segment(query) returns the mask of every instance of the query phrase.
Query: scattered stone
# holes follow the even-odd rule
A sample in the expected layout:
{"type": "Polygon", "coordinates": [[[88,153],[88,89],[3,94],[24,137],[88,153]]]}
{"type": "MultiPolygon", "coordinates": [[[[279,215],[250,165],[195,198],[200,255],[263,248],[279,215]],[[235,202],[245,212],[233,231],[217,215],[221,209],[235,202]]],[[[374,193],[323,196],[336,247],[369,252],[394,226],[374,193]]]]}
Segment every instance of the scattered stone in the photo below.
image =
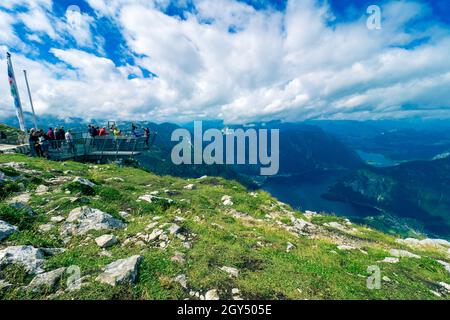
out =
{"type": "Polygon", "coordinates": [[[4,221],[0,220],[0,241],[8,237],[12,234],[16,232],[17,232],[18,228],[4,221]]]}
{"type": "Polygon", "coordinates": [[[50,218],[51,222],[58,223],[62,222],[66,219],[62,216],[55,216],[50,218]]]}
{"type": "Polygon", "coordinates": [[[60,268],[55,270],[37,275],[31,282],[28,286],[28,289],[32,291],[33,292],[39,292],[46,289],[50,289],[52,291],[54,290],[57,283],[61,278],[65,272],[66,268],[60,268]]]}
{"type": "Polygon", "coordinates": [[[83,185],[89,186],[90,187],[94,187],[95,185],[94,183],[87,179],[79,177],[75,177],[77,178],[74,178],[73,182],[82,184],[83,185]]]}
{"type": "Polygon", "coordinates": [[[0,280],[0,292],[5,289],[7,289],[13,286],[12,285],[12,284],[9,283],[4,280],[0,280]]]}
{"type": "Polygon", "coordinates": [[[185,262],[185,254],[180,252],[176,251],[174,255],[171,259],[171,261],[178,262],[176,263],[184,264],[185,262]]]}
{"type": "Polygon", "coordinates": [[[353,234],[358,233],[358,230],[355,228],[349,228],[337,222],[328,222],[330,223],[326,223],[323,225],[346,233],[353,234]]]}
{"type": "Polygon", "coordinates": [[[159,223],[157,222],[153,222],[146,226],[145,230],[148,231],[154,229],[159,223]]]}
{"type": "Polygon", "coordinates": [[[392,249],[389,251],[392,256],[397,257],[406,257],[420,259],[420,256],[412,253],[408,251],[404,250],[396,249],[392,249]]]}
{"type": "Polygon", "coordinates": [[[12,205],[17,204],[26,204],[30,201],[31,197],[32,196],[28,193],[23,193],[8,200],[8,203],[12,205]]]}
{"type": "Polygon", "coordinates": [[[38,230],[41,232],[50,232],[54,227],[54,225],[49,223],[50,224],[43,224],[39,226],[38,230]]]}
{"type": "Polygon", "coordinates": [[[44,254],[41,250],[36,248],[32,246],[12,246],[4,249],[0,251],[0,267],[7,266],[13,264],[18,264],[22,265],[26,269],[28,273],[32,274],[43,273],[42,266],[44,262],[44,254]]]}
{"type": "Polygon", "coordinates": [[[220,298],[218,292],[218,290],[217,289],[213,289],[206,292],[205,296],[205,300],[219,300],[220,298]]]}
{"type": "Polygon", "coordinates": [[[223,271],[227,273],[231,276],[238,277],[239,273],[239,270],[233,267],[223,266],[223,267],[219,268],[223,271]]]}
{"type": "Polygon", "coordinates": [[[170,204],[174,203],[174,200],[172,199],[161,197],[160,197],[150,194],[146,195],[143,195],[138,198],[138,200],[146,201],[147,202],[152,203],[155,201],[162,201],[167,203],[170,204]]]}
{"type": "Polygon", "coordinates": [[[389,282],[393,282],[392,281],[389,277],[385,276],[384,277],[383,275],[382,280],[389,283],[389,282]]]}
{"type": "Polygon", "coordinates": [[[36,189],[35,191],[37,195],[42,195],[48,192],[49,188],[47,186],[43,185],[39,185],[36,189]]]}
{"type": "Polygon", "coordinates": [[[240,294],[240,290],[237,288],[233,288],[232,291],[232,296],[233,300],[243,300],[240,294]]]}
{"type": "Polygon", "coordinates": [[[99,247],[103,248],[107,248],[112,246],[118,242],[118,240],[116,236],[114,235],[103,235],[101,236],[96,238],[95,241],[99,247]]]}
{"type": "Polygon", "coordinates": [[[445,283],[443,282],[439,282],[439,285],[443,288],[448,292],[450,293],[450,284],[445,283]]]}
{"type": "Polygon", "coordinates": [[[123,218],[125,218],[129,216],[130,214],[129,213],[125,211],[121,211],[120,213],[119,211],[119,215],[123,218]]]}
{"type": "Polygon", "coordinates": [[[310,219],[315,216],[319,216],[319,214],[318,213],[314,211],[307,210],[304,212],[304,216],[309,219],[310,219]]]}
{"type": "Polygon", "coordinates": [[[112,217],[112,216],[97,209],[86,207],[80,207],[75,209],[70,212],[65,224],[61,227],[61,233],[65,235],[78,234],[84,234],[91,230],[103,230],[123,228],[125,224],[121,221],[112,217]]]}
{"type": "Polygon", "coordinates": [[[446,270],[450,273],[450,263],[444,262],[446,261],[438,260],[437,261],[438,263],[444,266],[446,270]]]}
{"type": "Polygon", "coordinates": [[[187,278],[185,274],[181,274],[177,276],[172,280],[178,283],[185,289],[187,289],[187,278]]]}
{"type": "Polygon", "coordinates": [[[156,230],[153,230],[151,234],[147,236],[146,241],[149,242],[156,240],[156,239],[160,237],[159,236],[163,234],[163,230],[159,229],[154,229],[156,230]]]}
{"type": "Polygon", "coordinates": [[[114,181],[118,182],[122,182],[126,181],[122,178],[118,177],[112,177],[105,180],[105,181],[109,182],[114,181]]]}
{"type": "Polygon", "coordinates": [[[135,283],[138,272],[139,264],[142,259],[141,256],[136,255],[125,259],[121,259],[116,261],[109,264],[104,268],[104,272],[97,277],[96,280],[102,283],[111,284],[109,285],[115,286],[119,284],[130,283],[135,283]]]}
{"type": "Polygon", "coordinates": [[[344,251],[355,250],[356,248],[352,246],[346,245],[339,245],[338,244],[337,249],[344,251]]]}
{"type": "Polygon", "coordinates": [[[190,242],[186,241],[187,242],[183,242],[183,247],[187,249],[191,249],[192,248],[192,244],[190,242]]]}
{"type": "Polygon", "coordinates": [[[286,252],[288,253],[293,249],[295,248],[295,245],[291,244],[293,243],[288,242],[287,245],[286,252]]]}
{"type": "Polygon", "coordinates": [[[440,239],[430,239],[428,238],[420,240],[413,238],[407,238],[405,239],[397,239],[396,242],[398,243],[405,244],[413,246],[420,246],[441,247],[446,247],[450,248],[450,242],[446,240],[440,239]]]}
{"type": "Polygon", "coordinates": [[[180,226],[176,224],[172,224],[169,229],[168,228],[170,234],[176,234],[180,232],[181,228],[180,226]]]}
{"type": "Polygon", "coordinates": [[[223,204],[223,205],[228,206],[232,206],[234,204],[231,197],[227,195],[224,195],[221,199],[221,200],[223,204]]]}
{"type": "Polygon", "coordinates": [[[112,253],[110,253],[110,252],[106,250],[101,250],[103,251],[99,252],[99,256],[110,257],[112,257],[112,253]]]}
{"type": "Polygon", "coordinates": [[[187,190],[193,190],[197,187],[193,184],[189,184],[183,187],[183,188],[187,190]]]}
{"type": "Polygon", "coordinates": [[[386,263],[389,263],[394,264],[399,262],[399,259],[396,257],[387,257],[382,260],[378,262],[386,263]]]}

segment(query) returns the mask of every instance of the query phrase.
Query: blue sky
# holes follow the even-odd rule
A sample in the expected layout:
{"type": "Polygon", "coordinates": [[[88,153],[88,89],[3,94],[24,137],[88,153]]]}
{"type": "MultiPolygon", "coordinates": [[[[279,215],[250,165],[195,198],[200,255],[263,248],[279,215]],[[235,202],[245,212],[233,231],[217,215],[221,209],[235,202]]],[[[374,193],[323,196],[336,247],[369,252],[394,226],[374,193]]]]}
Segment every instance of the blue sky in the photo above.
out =
{"type": "MultiPolygon", "coordinates": [[[[293,0],[279,1],[257,0],[150,0],[10,0],[0,6],[0,58],[4,59],[6,50],[12,51],[25,111],[29,109],[21,69],[28,69],[37,112],[64,117],[76,116],[89,118],[146,119],[157,121],[185,121],[197,119],[223,119],[227,122],[243,122],[261,120],[433,118],[450,118],[450,58],[450,9],[446,0],[357,0],[353,1],[331,0],[293,0]],[[381,30],[372,30],[367,27],[367,7],[376,4],[381,8],[381,30]]],[[[14,111],[7,86],[6,72],[2,63],[0,72],[0,108],[0,117],[11,115],[14,111]]]]}

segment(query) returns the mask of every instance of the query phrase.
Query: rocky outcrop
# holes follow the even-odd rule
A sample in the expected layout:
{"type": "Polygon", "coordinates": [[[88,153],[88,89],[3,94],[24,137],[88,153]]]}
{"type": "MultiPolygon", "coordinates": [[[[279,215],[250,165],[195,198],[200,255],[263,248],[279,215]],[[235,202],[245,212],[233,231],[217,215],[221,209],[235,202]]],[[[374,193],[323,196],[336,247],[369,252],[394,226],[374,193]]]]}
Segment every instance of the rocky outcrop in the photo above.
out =
{"type": "Polygon", "coordinates": [[[134,283],[137,277],[139,264],[142,259],[141,256],[136,255],[125,259],[121,259],[114,262],[108,265],[104,268],[104,272],[95,279],[100,282],[115,286],[119,284],[130,283],[134,283]]]}
{"type": "Polygon", "coordinates": [[[58,282],[62,277],[66,269],[67,268],[60,268],[55,270],[37,275],[30,283],[27,288],[33,292],[39,292],[43,290],[49,289],[52,292],[58,282]]]}
{"type": "Polygon", "coordinates": [[[68,236],[73,235],[81,235],[86,233],[91,230],[105,230],[123,228],[124,224],[123,222],[100,210],[88,207],[80,207],[71,211],[66,221],[61,228],[61,233],[68,236]]]}
{"type": "Polygon", "coordinates": [[[11,246],[13,247],[8,247],[0,251],[0,268],[13,264],[19,264],[23,266],[29,274],[33,274],[42,273],[43,271],[42,267],[44,262],[44,253],[43,251],[32,246],[11,246]]]}
{"type": "Polygon", "coordinates": [[[12,234],[17,231],[17,227],[11,225],[4,221],[0,220],[0,241],[8,237],[12,234]]]}

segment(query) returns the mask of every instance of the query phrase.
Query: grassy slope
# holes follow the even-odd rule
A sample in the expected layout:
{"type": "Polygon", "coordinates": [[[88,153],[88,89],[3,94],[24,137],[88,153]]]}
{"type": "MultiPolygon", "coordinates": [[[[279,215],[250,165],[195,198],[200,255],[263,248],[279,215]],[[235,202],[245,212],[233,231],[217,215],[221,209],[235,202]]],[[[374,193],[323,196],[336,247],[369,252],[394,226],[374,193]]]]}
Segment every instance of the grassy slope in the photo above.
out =
{"type": "MultiPolygon", "coordinates": [[[[83,275],[95,277],[104,265],[118,259],[141,253],[144,257],[136,284],[112,287],[91,281],[79,291],[58,295],[57,299],[187,299],[189,293],[171,279],[180,274],[187,274],[189,290],[204,292],[215,288],[219,289],[221,298],[231,298],[231,288],[239,288],[244,299],[437,299],[429,290],[436,290],[439,281],[450,283],[450,275],[435,259],[446,259],[444,253],[431,250],[414,252],[421,255],[422,259],[402,258],[398,264],[376,263],[389,255],[388,249],[403,247],[395,242],[395,238],[369,228],[354,225],[358,230],[356,236],[322,227],[320,232],[310,236],[299,236],[287,231],[280,223],[291,224],[286,212],[294,211],[264,192],[258,191],[256,197],[251,196],[245,188],[236,182],[215,178],[185,180],[168,176],[158,176],[133,168],[122,168],[115,165],[96,166],[70,162],[54,162],[17,155],[0,155],[0,163],[15,161],[27,163],[28,167],[38,170],[37,174],[25,174],[23,182],[26,189],[32,191],[38,185],[47,183],[48,179],[57,176],[82,176],[96,182],[95,195],[81,195],[79,200],[72,204],[65,192],[70,187],[70,183],[50,187],[51,192],[40,196],[33,194],[30,204],[38,215],[28,218],[11,208],[3,201],[0,205],[0,218],[19,226],[20,231],[1,243],[0,248],[10,245],[27,244],[39,247],[65,247],[67,251],[46,260],[46,270],[52,270],[58,267],[76,265],[80,267],[83,275]],[[128,209],[132,214],[126,218],[127,229],[114,231],[121,243],[138,232],[146,233],[145,228],[155,216],[160,216],[162,222],[173,222],[176,215],[186,219],[180,223],[190,234],[196,234],[192,249],[185,249],[180,240],[174,239],[166,250],[150,246],[115,246],[110,249],[111,257],[99,256],[100,250],[93,240],[85,237],[74,237],[69,243],[64,244],[57,229],[44,233],[37,231],[39,225],[49,222],[51,216],[60,215],[66,216],[74,208],[80,206],[80,201],[120,218],[118,213],[128,209]],[[165,189],[176,190],[179,194],[169,197],[177,201],[173,204],[152,204],[136,201],[139,196],[157,190],[164,194],[165,189]],[[367,269],[369,265],[378,265],[384,275],[393,281],[383,282],[381,290],[370,290],[366,288],[367,269]],[[235,209],[249,214],[250,218],[243,219],[229,215],[230,208],[221,205],[221,197],[226,194],[232,197],[235,209]],[[219,268],[223,266],[231,266],[240,269],[239,277],[231,278],[219,268]],[[352,244],[367,252],[336,250],[337,243],[352,244]],[[170,260],[175,251],[185,252],[186,264],[180,265],[170,260]],[[188,183],[196,183],[196,190],[182,189],[188,183]],[[294,244],[295,248],[286,253],[286,242],[294,244]],[[107,180],[112,177],[120,177],[125,181],[107,180]],[[267,218],[265,214],[273,214],[274,219],[267,218]],[[56,208],[51,214],[45,214],[56,208]]],[[[19,288],[30,280],[19,267],[11,267],[0,272],[0,276],[18,285],[0,294],[2,299],[47,298],[46,294],[32,294],[19,288]]],[[[343,221],[335,216],[312,217],[312,222],[319,226],[331,221],[343,221]]],[[[301,212],[294,212],[295,216],[307,220],[301,212]]],[[[91,232],[95,236],[110,232],[91,232]]],[[[18,190],[17,186],[10,186],[8,190],[18,190]]]]}

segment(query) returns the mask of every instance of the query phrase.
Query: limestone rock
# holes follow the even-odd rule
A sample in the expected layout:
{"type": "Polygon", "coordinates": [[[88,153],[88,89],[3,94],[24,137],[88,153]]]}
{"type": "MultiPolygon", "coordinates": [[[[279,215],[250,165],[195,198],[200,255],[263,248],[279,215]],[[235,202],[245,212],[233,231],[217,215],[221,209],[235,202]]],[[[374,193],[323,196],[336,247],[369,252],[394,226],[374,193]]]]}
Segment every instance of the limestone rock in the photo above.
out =
{"type": "Polygon", "coordinates": [[[8,237],[12,234],[18,230],[17,227],[11,225],[4,221],[0,220],[0,241],[8,237]]]}
{"type": "Polygon", "coordinates": [[[352,246],[346,245],[339,245],[336,247],[340,250],[344,251],[355,250],[356,248],[352,246]]]}
{"type": "Polygon", "coordinates": [[[171,261],[178,262],[176,263],[184,264],[185,262],[185,254],[177,251],[171,259],[171,261]]]}
{"type": "Polygon", "coordinates": [[[12,287],[12,284],[9,283],[3,280],[0,280],[0,292],[5,289],[9,289],[8,288],[12,287]]]}
{"type": "Polygon", "coordinates": [[[37,195],[42,195],[48,192],[49,188],[47,186],[43,185],[39,185],[36,189],[35,191],[37,195]]]}
{"type": "Polygon", "coordinates": [[[239,273],[239,270],[233,267],[223,266],[223,267],[219,268],[223,271],[227,273],[231,276],[238,277],[239,273]]]}
{"type": "Polygon", "coordinates": [[[399,262],[399,259],[395,257],[386,257],[386,258],[378,262],[386,263],[390,263],[394,264],[399,262]]]}
{"type": "Polygon", "coordinates": [[[74,178],[73,182],[82,184],[90,187],[94,187],[95,185],[94,183],[87,179],[79,177],[75,177],[77,178],[74,178]]]}
{"type": "Polygon", "coordinates": [[[450,263],[444,262],[446,261],[438,260],[437,261],[438,263],[444,266],[446,270],[450,273],[450,263]]]}
{"type": "Polygon", "coordinates": [[[97,209],[86,207],[80,207],[75,209],[70,212],[65,224],[61,227],[61,232],[63,235],[67,235],[84,234],[91,230],[105,230],[123,228],[125,224],[121,221],[112,217],[112,216],[97,209]]]}
{"type": "Polygon", "coordinates": [[[149,194],[145,195],[143,195],[138,198],[138,200],[146,201],[147,202],[152,203],[159,201],[165,202],[169,204],[175,203],[173,202],[175,201],[169,198],[160,197],[155,195],[149,194]]]}
{"type": "Polygon", "coordinates": [[[62,277],[66,269],[64,268],[60,268],[55,270],[37,275],[31,282],[28,287],[28,289],[34,292],[38,292],[43,290],[47,288],[54,289],[57,283],[62,277]]]}
{"type": "Polygon", "coordinates": [[[55,217],[51,217],[50,221],[55,223],[59,223],[65,220],[66,219],[62,216],[53,216],[55,217]]]}
{"type": "Polygon", "coordinates": [[[175,234],[180,233],[178,232],[182,229],[181,228],[180,226],[176,224],[172,224],[169,228],[169,230],[168,228],[170,234],[175,234]]]}
{"type": "Polygon", "coordinates": [[[178,283],[184,288],[186,289],[187,287],[187,279],[186,275],[182,274],[181,274],[177,276],[172,280],[178,283]]]}
{"type": "Polygon", "coordinates": [[[217,289],[213,289],[206,292],[205,296],[205,300],[219,300],[220,298],[218,292],[218,290],[217,289]]]}
{"type": "Polygon", "coordinates": [[[421,256],[417,255],[405,250],[395,249],[391,249],[390,252],[391,255],[395,257],[406,257],[419,259],[420,257],[421,256]]]}
{"type": "Polygon", "coordinates": [[[118,240],[116,236],[112,235],[102,235],[104,236],[97,237],[95,240],[95,241],[99,247],[103,248],[107,248],[112,246],[118,242],[118,240]]]}
{"type": "Polygon", "coordinates": [[[136,255],[125,259],[121,259],[111,263],[105,267],[104,272],[97,277],[96,280],[102,283],[111,284],[109,285],[115,286],[119,284],[127,283],[134,283],[136,280],[138,272],[139,264],[142,259],[142,256],[136,255]]]}
{"type": "Polygon", "coordinates": [[[295,248],[295,245],[291,244],[293,243],[288,242],[287,244],[286,251],[287,253],[291,251],[291,250],[295,248]]]}
{"type": "Polygon", "coordinates": [[[234,204],[231,197],[227,195],[224,195],[221,199],[221,200],[223,204],[223,205],[228,206],[232,206],[234,204]]]}
{"type": "Polygon", "coordinates": [[[13,264],[19,264],[23,266],[28,273],[32,274],[43,273],[42,266],[44,262],[44,254],[41,250],[36,248],[32,246],[12,246],[4,249],[0,251],[0,268],[13,264]]]}

